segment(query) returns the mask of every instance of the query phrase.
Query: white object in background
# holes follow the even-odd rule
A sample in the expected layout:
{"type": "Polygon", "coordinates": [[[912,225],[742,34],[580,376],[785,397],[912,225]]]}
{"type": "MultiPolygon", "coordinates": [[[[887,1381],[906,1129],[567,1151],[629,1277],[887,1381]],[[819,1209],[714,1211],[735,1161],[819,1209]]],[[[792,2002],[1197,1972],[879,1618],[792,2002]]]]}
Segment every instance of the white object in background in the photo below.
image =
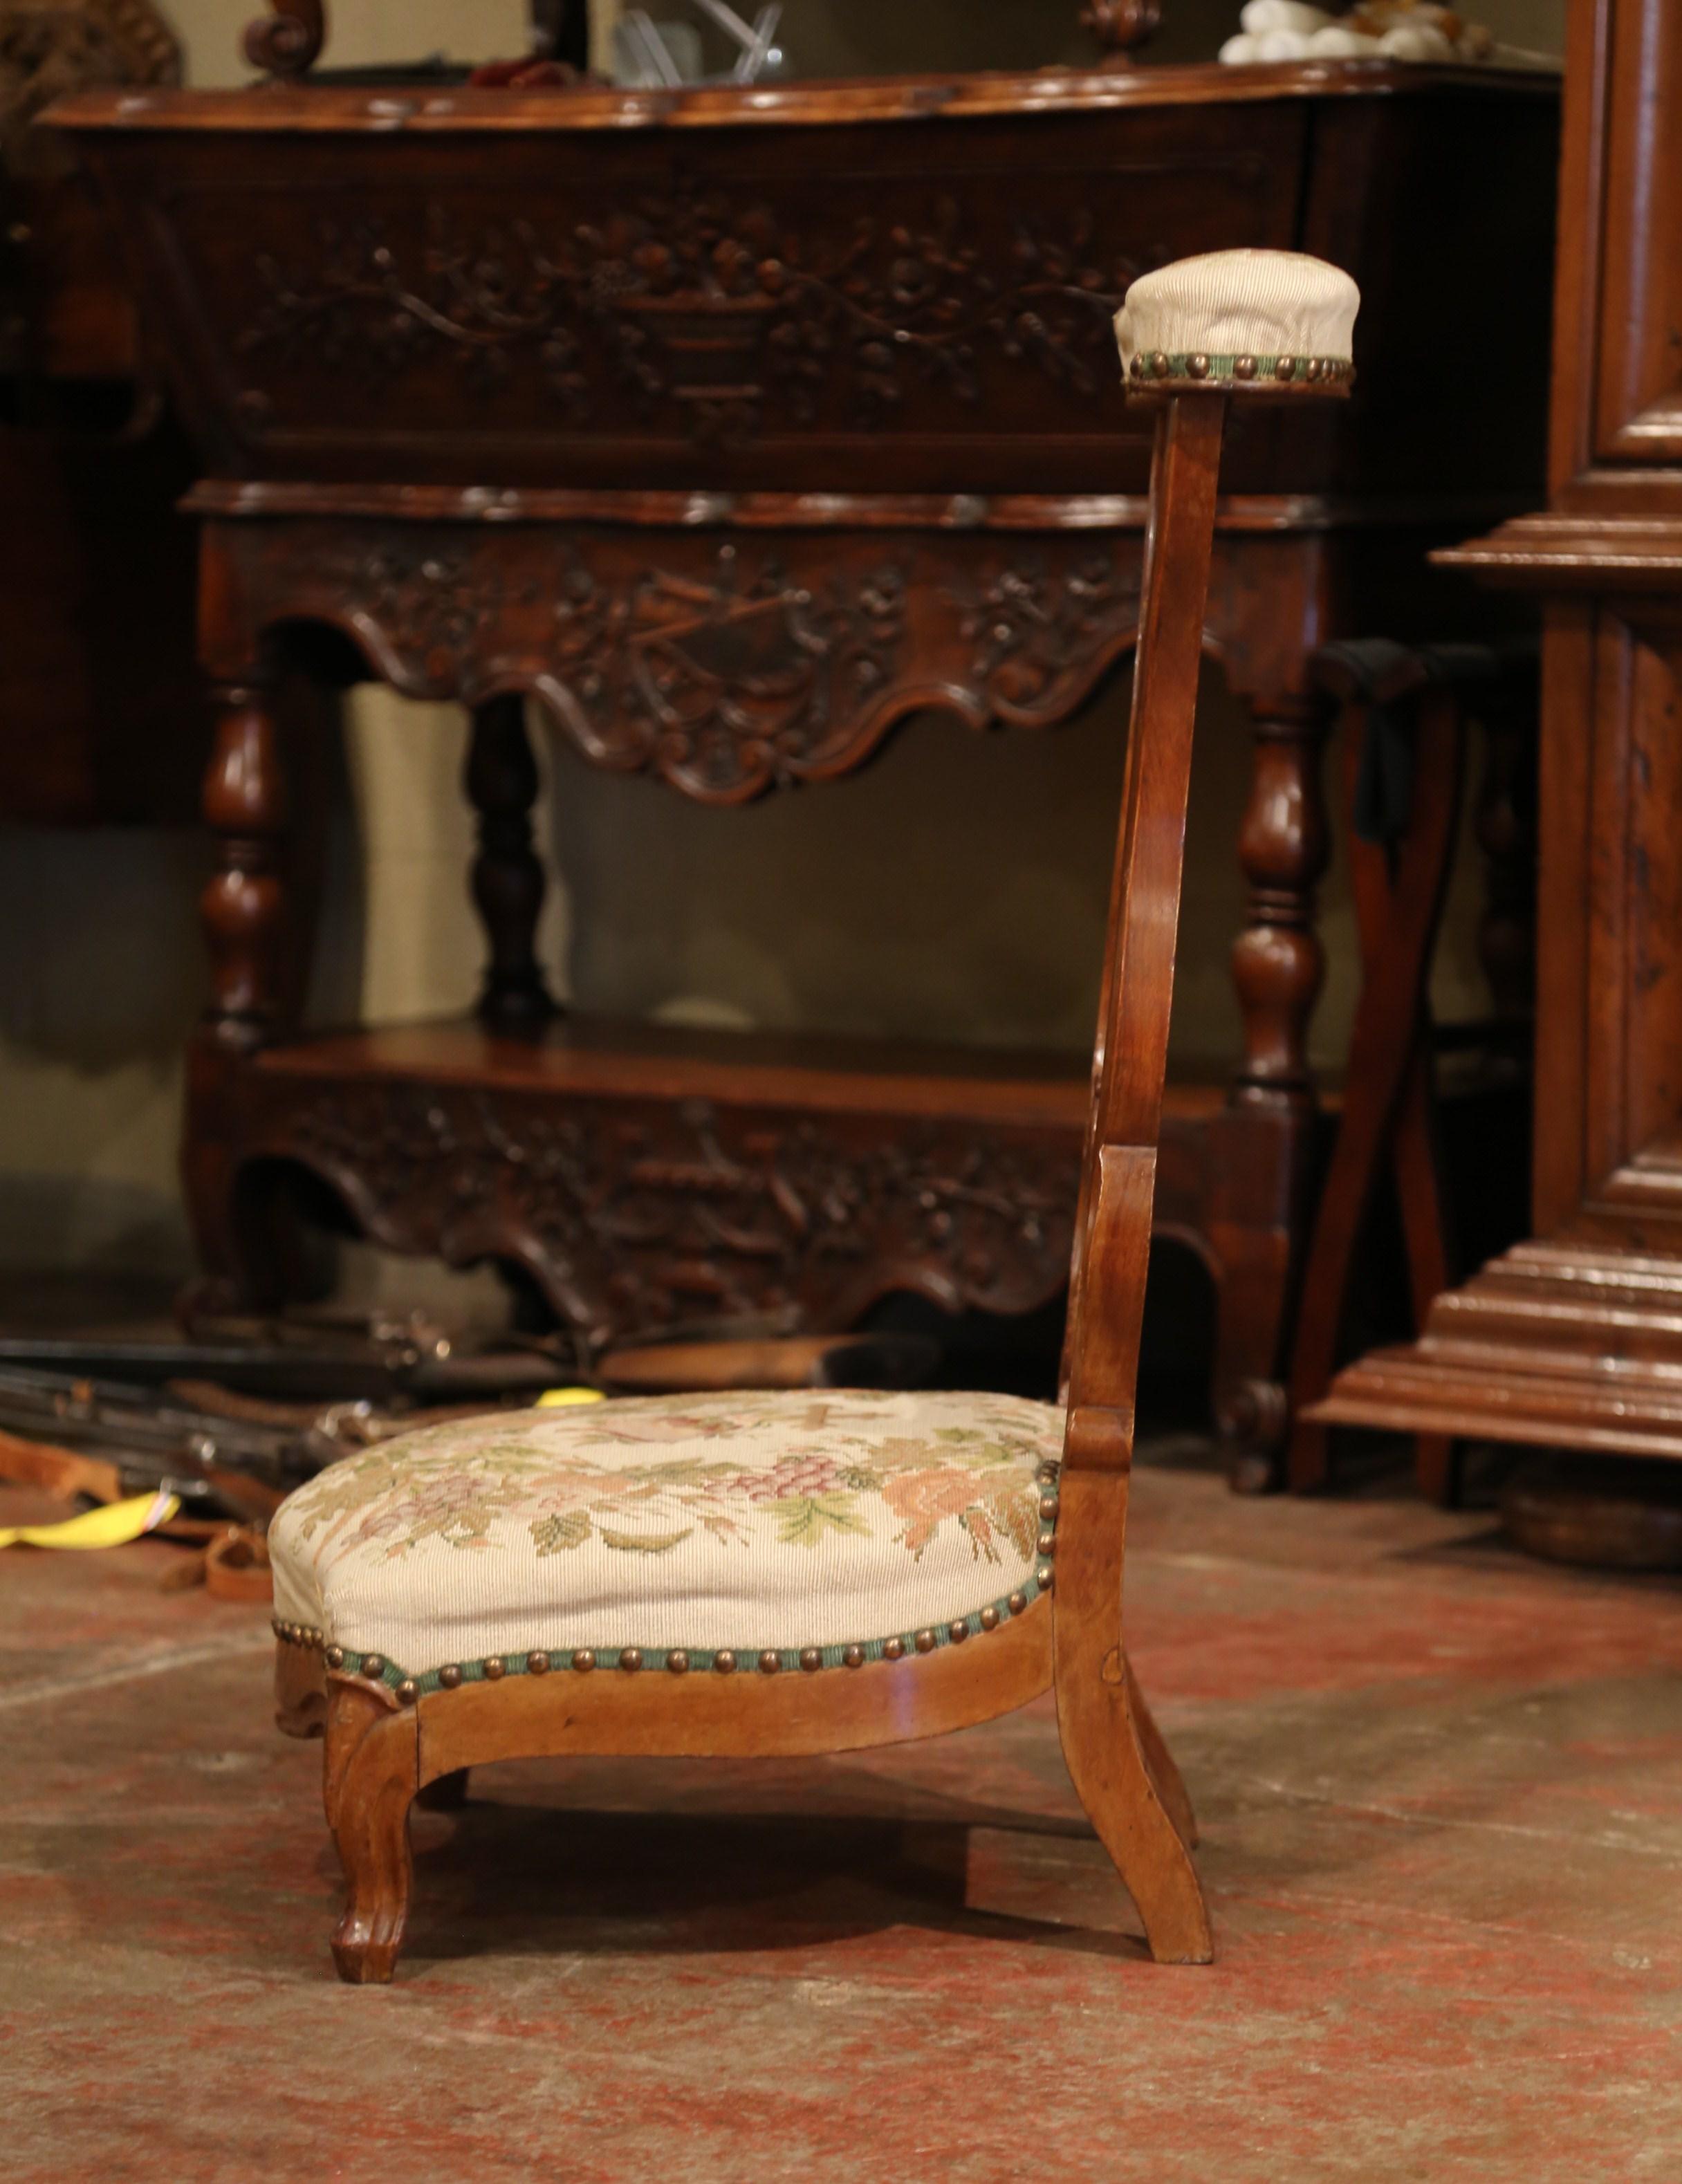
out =
{"type": "Polygon", "coordinates": [[[783,11],[782,0],[771,0],[750,25],[724,0],[696,0],[698,4],[739,47],[738,59],[725,77],[707,79],[700,36],[693,25],[668,20],[654,23],[645,7],[623,8],[615,25],[613,74],[616,83],[631,87],[675,87],[710,81],[748,84],[786,73],[786,57],[775,39],[783,11]]]}
{"type": "Polygon", "coordinates": [[[1300,0],[1248,0],[1241,12],[1241,31],[1221,45],[1217,59],[1229,66],[1295,61],[1378,58],[1412,64],[1469,63],[1557,73],[1562,64],[1556,55],[1496,43],[1484,25],[1459,25],[1458,19],[1427,1],[1419,11],[1440,20],[1383,25],[1395,10],[1384,0],[1356,9],[1351,19],[1339,19],[1300,0]]]}
{"type": "Polygon", "coordinates": [[[1441,31],[1430,25],[1399,26],[1384,33],[1378,42],[1379,49],[1387,58],[1412,62],[1433,62],[1454,61],[1457,57],[1454,45],[1441,31]]]}
{"type": "Polygon", "coordinates": [[[1381,49],[1378,39],[1346,28],[1340,25],[1332,24],[1315,32],[1309,40],[1309,53],[1312,58],[1368,58],[1378,55],[1381,49]]]}
{"type": "Polygon", "coordinates": [[[671,22],[654,23],[645,8],[638,7],[625,8],[615,27],[615,81],[624,86],[677,88],[700,81],[703,64],[699,36],[692,25],[671,22]]]}
{"type": "Polygon", "coordinates": [[[1311,33],[1329,24],[1334,20],[1326,9],[1305,3],[1305,0],[1248,0],[1239,14],[1241,31],[1259,37],[1268,32],[1280,31],[1311,33]]]}
{"type": "Polygon", "coordinates": [[[741,54],[731,77],[735,82],[751,83],[768,70],[778,73],[782,57],[780,50],[774,44],[775,35],[783,11],[781,0],[764,8],[751,26],[724,0],[694,0],[697,4],[737,42],[741,54]]]}

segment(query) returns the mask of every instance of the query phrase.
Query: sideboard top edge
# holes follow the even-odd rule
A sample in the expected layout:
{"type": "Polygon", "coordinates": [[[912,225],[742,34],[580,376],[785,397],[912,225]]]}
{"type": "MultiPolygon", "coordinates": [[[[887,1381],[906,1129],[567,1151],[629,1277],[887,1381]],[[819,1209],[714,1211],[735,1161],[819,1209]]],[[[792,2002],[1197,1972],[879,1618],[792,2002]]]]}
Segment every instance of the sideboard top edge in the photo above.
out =
{"type": "Polygon", "coordinates": [[[528,92],[395,83],[376,88],[319,84],[211,90],[154,88],[86,91],[56,102],[42,118],[48,125],[82,133],[227,131],[310,135],[639,130],[654,127],[822,126],[1191,105],[1237,105],[1298,98],[1386,98],[1445,92],[1557,96],[1558,77],[1542,70],[1354,61],[1224,67],[1218,64],[977,74],[944,78],[914,76],[805,81],[767,86],[703,86],[685,90],[547,89],[528,92]]]}

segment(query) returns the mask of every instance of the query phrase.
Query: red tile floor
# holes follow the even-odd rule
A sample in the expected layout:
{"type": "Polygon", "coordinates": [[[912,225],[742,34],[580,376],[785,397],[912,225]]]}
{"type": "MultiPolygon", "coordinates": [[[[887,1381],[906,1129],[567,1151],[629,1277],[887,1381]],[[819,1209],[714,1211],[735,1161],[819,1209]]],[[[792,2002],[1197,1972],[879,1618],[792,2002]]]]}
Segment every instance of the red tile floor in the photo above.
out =
{"type": "Polygon", "coordinates": [[[1671,2184],[1682,2178],[1682,1584],[1589,1579],[1519,1560],[1479,1517],[1445,1517],[1407,1499],[1239,1503],[1180,1446],[1141,1474],[1131,1572],[1134,1654],[1200,1807],[1219,1958],[1212,1970],[1159,1970],[1144,1958],[1132,1910],[1072,1800],[1047,1707],[944,1742],[816,1763],[526,1765],[485,1771],[460,1815],[416,1814],[417,1895],[409,1950],[391,1990],[339,1986],[326,1949],[339,1886],[318,1802],[320,1751],[271,1732],[265,1614],[158,1589],[173,1551],[153,1542],[100,1557],[0,1557],[0,2174],[14,2184],[566,2181],[565,2184],[986,2184],[1026,2173],[1093,2184],[1309,2184],[1309,2180],[1671,2184]]]}

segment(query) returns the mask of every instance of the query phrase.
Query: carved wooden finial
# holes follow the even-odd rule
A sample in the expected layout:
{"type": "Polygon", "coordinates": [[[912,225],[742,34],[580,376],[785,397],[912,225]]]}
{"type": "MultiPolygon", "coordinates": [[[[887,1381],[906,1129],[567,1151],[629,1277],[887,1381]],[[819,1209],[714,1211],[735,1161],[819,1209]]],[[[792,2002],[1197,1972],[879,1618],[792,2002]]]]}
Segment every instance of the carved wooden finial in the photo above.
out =
{"type": "Polygon", "coordinates": [[[249,24],[243,40],[245,55],[253,66],[285,81],[305,75],[320,55],[326,34],[325,0],[270,0],[272,13],[249,24]]]}
{"type": "Polygon", "coordinates": [[[1081,20],[1103,46],[1107,59],[1122,63],[1132,49],[1145,43],[1156,32],[1161,22],[1161,0],[1085,0],[1081,20]]]}

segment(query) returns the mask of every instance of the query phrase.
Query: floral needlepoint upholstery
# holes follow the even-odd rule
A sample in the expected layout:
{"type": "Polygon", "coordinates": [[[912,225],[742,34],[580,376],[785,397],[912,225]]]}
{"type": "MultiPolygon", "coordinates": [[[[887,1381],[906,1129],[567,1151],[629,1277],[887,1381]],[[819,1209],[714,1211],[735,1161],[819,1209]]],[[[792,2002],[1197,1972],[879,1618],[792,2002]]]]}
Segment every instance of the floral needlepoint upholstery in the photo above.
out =
{"type": "Polygon", "coordinates": [[[270,1527],[276,1616],[357,1658],[377,1654],[388,1672],[426,1680],[446,1664],[471,1673],[488,1658],[511,1672],[534,1650],[564,1668],[572,1652],[689,1654],[701,1666],[713,1653],[866,1650],[934,1630],[948,1643],[951,1624],[1040,1591],[1043,1470],[1061,1456],[1062,1412],[1001,1395],[808,1390],[655,1397],[576,1408],[497,1413],[409,1434],[334,1464],[289,1498],[270,1527]]]}

